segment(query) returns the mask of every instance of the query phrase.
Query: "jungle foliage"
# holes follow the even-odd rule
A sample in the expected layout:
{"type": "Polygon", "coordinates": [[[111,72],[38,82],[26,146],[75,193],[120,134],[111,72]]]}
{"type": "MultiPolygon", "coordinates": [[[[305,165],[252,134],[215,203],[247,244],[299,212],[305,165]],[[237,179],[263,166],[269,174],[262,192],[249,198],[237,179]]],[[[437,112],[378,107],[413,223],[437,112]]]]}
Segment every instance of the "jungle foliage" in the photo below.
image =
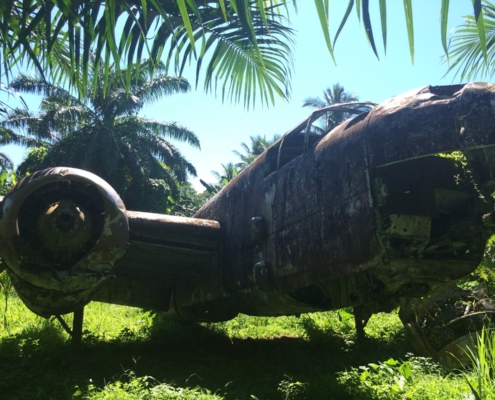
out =
{"type": "Polygon", "coordinates": [[[200,147],[199,140],[193,132],[178,124],[152,120],[139,116],[139,112],[145,104],[159,100],[163,96],[189,91],[190,86],[186,79],[167,76],[163,63],[150,72],[147,62],[128,67],[133,81],[127,93],[115,70],[110,68],[106,93],[100,83],[106,73],[101,66],[99,70],[91,70],[91,82],[96,82],[96,87],[90,87],[87,98],[78,98],[62,87],[48,82],[41,76],[20,75],[11,82],[10,88],[20,92],[44,95],[38,113],[34,114],[22,107],[9,110],[5,119],[1,122],[4,143],[18,143],[37,147],[17,169],[22,176],[40,169],[62,165],[88,170],[103,178],[116,190],[130,209],[145,211],[166,212],[171,200],[179,199],[179,186],[187,181],[188,174],[195,176],[195,167],[189,163],[169,140],[183,141],[196,148],[200,147]]]}
{"type": "MultiPolygon", "coordinates": [[[[6,322],[0,325],[0,387],[2,399],[11,400],[30,398],[35,394],[38,398],[75,399],[230,399],[266,399],[295,400],[327,398],[342,399],[474,399],[473,390],[479,394],[478,370],[446,371],[432,360],[414,356],[396,313],[374,315],[366,328],[368,340],[364,345],[357,346],[353,315],[346,311],[304,314],[299,317],[250,317],[243,314],[228,322],[204,324],[182,323],[169,319],[164,315],[127,307],[97,303],[86,306],[83,342],[80,348],[72,348],[67,335],[56,321],[37,317],[25,308],[11,288],[7,314],[0,307],[0,315],[6,322]]],[[[493,375],[483,375],[482,400],[494,398],[493,375]]],[[[0,292],[0,304],[3,304],[5,292],[0,292]]],[[[492,340],[493,334],[487,331],[484,336],[492,340]]]]}
{"type": "MultiPolygon", "coordinates": [[[[111,64],[115,66],[127,89],[131,85],[131,73],[119,70],[144,58],[149,58],[149,68],[153,69],[163,57],[168,68],[173,69],[180,75],[187,62],[193,61],[196,66],[196,82],[203,75],[205,90],[211,91],[219,88],[223,97],[229,100],[243,102],[246,106],[253,105],[257,99],[266,104],[273,103],[275,97],[288,98],[290,91],[293,33],[287,22],[297,9],[297,1],[275,0],[252,1],[246,0],[217,0],[208,2],[189,0],[92,0],[7,0],[0,3],[0,77],[11,75],[19,63],[25,61],[57,84],[61,81],[69,83],[83,96],[89,88],[91,67],[98,70],[103,66],[105,88],[111,64]]],[[[363,22],[365,34],[374,53],[379,57],[375,38],[379,33],[386,53],[388,30],[387,0],[378,0],[379,26],[370,16],[370,0],[350,0],[333,37],[330,31],[337,27],[328,25],[332,1],[326,0],[315,0],[314,4],[329,53],[334,57],[334,46],[354,9],[358,19],[363,22]]],[[[478,42],[477,56],[488,67],[490,42],[492,4],[485,0],[472,0],[473,14],[469,32],[460,32],[460,36],[468,34],[478,42]]],[[[447,32],[450,0],[432,2],[432,12],[440,11],[440,37],[446,56],[450,54],[447,32]]],[[[414,41],[413,0],[404,0],[405,28],[407,32],[411,58],[414,62],[415,45],[414,41]]],[[[466,60],[469,56],[453,48],[454,57],[460,56],[466,60]]]]}

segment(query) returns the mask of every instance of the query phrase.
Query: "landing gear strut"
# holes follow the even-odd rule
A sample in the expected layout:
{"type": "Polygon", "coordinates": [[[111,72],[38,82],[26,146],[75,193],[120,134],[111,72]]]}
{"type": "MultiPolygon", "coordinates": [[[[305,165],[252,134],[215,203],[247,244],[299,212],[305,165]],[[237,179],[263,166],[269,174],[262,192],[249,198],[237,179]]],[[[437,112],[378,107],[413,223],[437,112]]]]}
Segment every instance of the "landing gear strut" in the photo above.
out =
{"type": "Polygon", "coordinates": [[[82,341],[82,337],[84,314],[84,307],[74,311],[73,316],[73,325],[71,330],[63,318],[59,315],[55,315],[55,317],[59,322],[64,329],[71,337],[71,344],[74,346],[79,346],[82,341]]]}

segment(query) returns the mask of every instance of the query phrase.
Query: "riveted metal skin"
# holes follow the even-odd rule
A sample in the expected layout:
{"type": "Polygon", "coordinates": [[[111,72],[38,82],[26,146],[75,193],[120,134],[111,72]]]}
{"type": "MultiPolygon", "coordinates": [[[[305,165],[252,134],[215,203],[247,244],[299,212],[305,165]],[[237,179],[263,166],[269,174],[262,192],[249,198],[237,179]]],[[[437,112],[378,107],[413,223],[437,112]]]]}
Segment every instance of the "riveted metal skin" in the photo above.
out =
{"type": "Polygon", "coordinates": [[[495,101],[495,85],[475,82],[475,84],[421,88],[385,101],[370,112],[348,120],[323,137],[310,137],[308,150],[301,146],[305,132],[299,127],[285,135],[239,175],[197,213],[195,217],[219,220],[226,234],[222,279],[232,301],[240,312],[257,315],[278,315],[338,308],[347,306],[364,307],[364,314],[392,309],[398,305],[401,298],[422,296],[466,275],[478,265],[483,254],[484,244],[490,233],[483,219],[493,211],[493,200],[487,193],[494,187],[495,101]],[[254,215],[262,217],[267,223],[267,241],[253,246],[248,220],[254,215]],[[461,151],[469,165],[463,167],[453,158],[436,156],[456,150],[461,151]],[[269,267],[267,274],[262,277],[254,266],[262,260],[269,267]]]}
{"type": "Polygon", "coordinates": [[[99,188],[104,187],[99,178],[85,176],[62,169],[42,171],[20,183],[3,201],[0,223],[0,255],[6,263],[18,290],[30,308],[43,315],[48,312],[47,303],[57,304],[50,298],[64,292],[80,293],[81,304],[90,299],[165,311],[178,318],[195,321],[219,321],[231,319],[240,312],[252,315],[281,315],[353,307],[360,331],[372,313],[393,310],[407,298],[421,298],[440,291],[474,270],[481,260],[488,238],[494,233],[495,151],[495,85],[486,83],[420,88],[387,100],[370,111],[348,120],[325,135],[319,135],[311,130],[312,116],[284,135],[197,212],[193,219],[136,212],[124,212],[119,199],[105,189],[100,194],[103,204],[119,209],[117,221],[129,220],[129,248],[121,259],[127,238],[120,227],[104,229],[88,208],[77,204],[71,193],[85,190],[60,187],[70,202],[48,202],[43,209],[30,200],[44,183],[82,181],[99,188]],[[116,256],[99,252],[112,246],[95,237],[101,228],[104,235],[119,235],[116,256]],[[42,216],[34,225],[28,216],[31,208],[40,210],[42,216]],[[28,249],[39,247],[39,239],[47,242],[39,254],[28,249]],[[41,296],[30,295],[31,287],[47,291],[41,296]],[[92,288],[109,274],[115,278],[105,280],[98,291],[92,288]],[[91,250],[83,244],[95,242],[91,250]]]}

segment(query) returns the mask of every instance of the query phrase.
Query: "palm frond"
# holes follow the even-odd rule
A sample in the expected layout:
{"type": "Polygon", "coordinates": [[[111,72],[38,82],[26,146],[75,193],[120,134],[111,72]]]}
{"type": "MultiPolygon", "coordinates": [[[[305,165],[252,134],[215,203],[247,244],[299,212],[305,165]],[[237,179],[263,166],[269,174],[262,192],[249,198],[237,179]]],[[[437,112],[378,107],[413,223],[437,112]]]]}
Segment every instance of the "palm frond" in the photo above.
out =
{"type": "Polygon", "coordinates": [[[233,150],[233,153],[238,156],[242,161],[234,165],[239,172],[244,169],[250,164],[269,147],[281,136],[275,134],[272,139],[267,139],[265,134],[264,136],[258,135],[256,136],[250,136],[251,143],[249,145],[245,143],[241,143],[241,147],[245,154],[243,154],[237,150],[233,150]]]}
{"type": "Polygon", "coordinates": [[[221,164],[223,171],[219,172],[215,171],[211,171],[211,174],[217,179],[218,183],[220,186],[224,186],[238,175],[239,172],[235,165],[231,162],[230,162],[226,164],[221,164]]]}
{"type": "Polygon", "coordinates": [[[480,39],[475,17],[474,15],[466,15],[464,24],[455,30],[449,43],[448,51],[449,56],[444,60],[450,64],[446,74],[455,71],[454,80],[458,75],[462,81],[466,81],[472,80],[479,76],[491,79],[495,72],[495,7],[491,3],[485,2],[484,11],[485,41],[486,53],[483,50],[483,44],[480,39]]]}
{"type": "Polygon", "coordinates": [[[134,129],[140,130],[144,133],[148,134],[152,133],[162,137],[167,137],[178,141],[185,142],[196,148],[200,149],[200,141],[194,133],[188,129],[174,122],[165,122],[147,119],[145,118],[132,116],[134,117],[125,117],[118,120],[116,124],[128,125],[132,124],[134,129]]]}
{"type": "Polygon", "coordinates": [[[147,82],[140,86],[138,90],[134,92],[134,95],[141,99],[142,103],[154,102],[160,99],[164,96],[179,93],[184,93],[190,90],[190,84],[185,78],[179,77],[173,77],[165,75],[160,75],[147,82]]]}
{"type": "MultiPolygon", "coordinates": [[[[0,76],[10,76],[20,62],[27,62],[28,69],[33,65],[41,75],[48,74],[52,81],[59,83],[63,81],[76,87],[83,96],[88,90],[97,89],[96,78],[89,75],[90,66],[93,60],[105,70],[102,88],[106,92],[109,66],[114,64],[127,91],[130,87],[130,72],[122,73],[121,67],[148,57],[151,68],[162,69],[158,62],[168,48],[167,61],[182,70],[188,61],[196,63],[198,77],[202,70],[206,77],[206,90],[220,88],[223,96],[235,101],[244,101],[245,105],[254,104],[255,98],[260,98],[262,103],[271,102],[274,95],[287,96],[291,66],[291,32],[286,20],[290,15],[288,3],[297,4],[286,0],[214,0],[210,1],[182,0],[132,0],[120,1],[94,0],[26,0],[22,1],[4,0],[0,4],[0,76]]],[[[370,0],[350,0],[337,30],[336,39],[346,24],[355,5],[359,20],[362,16],[367,38],[378,58],[374,38],[376,23],[370,17],[370,0]]],[[[472,0],[474,28],[478,35],[480,50],[488,69],[488,43],[486,35],[490,25],[486,6],[490,4],[485,0],[472,0]]],[[[329,52],[334,58],[329,22],[330,0],[315,0],[314,4],[329,52]]],[[[414,61],[414,28],[412,0],[403,0],[405,24],[411,57],[414,61]]],[[[450,1],[442,0],[440,11],[440,37],[447,56],[447,32],[450,1]]],[[[385,53],[387,45],[387,0],[379,0],[379,18],[385,53]]]]}
{"type": "Polygon", "coordinates": [[[188,172],[191,176],[196,176],[196,170],[194,166],[184,158],[178,149],[170,143],[160,137],[153,134],[140,134],[140,140],[144,142],[154,155],[172,170],[174,174],[180,182],[186,181],[188,172]]]}
{"type": "Polygon", "coordinates": [[[326,102],[321,99],[317,97],[309,97],[305,99],[302,104],[302,107],[321,108],[325,107],[327,104],[326,102]]]}
{"type": "Polygon", "coordinates": [[[332,106],[337,106],[333,109],[329,109],[323,116],[326,122],[321,126],[312,126],[320,133],[325,133],[353,115],[359,113],[369,111],[372,107],[374,103],[361,103],[356,95],[352,93],[348,94],[345,90],[345,88],[338,83],[335,83],[331,88],[327,87],[323,93],[323,98],[313,97],[306,98],[303,103],[302,107],[310,107],[318,110],[332,106]],[[340,105],[345,105],[345,107],[340,107],[340,105]]]}
{"type": "MultiPolygon", "coordinates": [[[[238,102],[241,91],[247,90],[243,100],[254,101],[256,91],[262,102],[271,101],[274,92],[286,98],[291,67],[290,47],[292,31],[282,20],[286,10],[274,11],[284,5],[286,1],[249,1],[221,2],[225,6],[220,8],[218,2],[207,2],[168,0],[130,0],[108,4],[105,0],[86,1],[76,0],[69,3],[65,0],[26,0],[22,2],[6,2],[1,9],[0,24],[0,33],[3,45],[3,69],[10,73],[18,62],[25,60],[33,64],[41,75],[48,71],[52,79],[65,77],[68,83],[75,85],[84,96],[93,80],[89,74],[90,64],[94,61],[97,70],[102,65],[106,71],[113,63],[120,73],[121,62],[129,65],[150,55],[149,70],[163,70],[158,62],[167,46],[172,49],[167,60],[180,70],[191,57],[196,57],[198,74],[206,64],[207,90],[212,89],[211,81],[224,81],[222,86],[229,85],[228,95],[238,102]],[[233,68],[225,74],[224,63],[233,63],[233,68]],[[117,34],[117,26],[122,27],[122,34],[117,34]],[[249,82],[244,89],[242,81],[249,82]]],[[[131,81],[129,73],[121,73],[119,78],[129,90],[131,81]]],[[[105,74],[104,85],[105,90],[109,74],[105,74]]]]}
{"type": "Polygon", "coordinates": [[[9,156],[4,153],[0,152],[0,170],[4,171],[6,170],[13,169],[14,165],[13,161],[12,160],[9,156]]]}

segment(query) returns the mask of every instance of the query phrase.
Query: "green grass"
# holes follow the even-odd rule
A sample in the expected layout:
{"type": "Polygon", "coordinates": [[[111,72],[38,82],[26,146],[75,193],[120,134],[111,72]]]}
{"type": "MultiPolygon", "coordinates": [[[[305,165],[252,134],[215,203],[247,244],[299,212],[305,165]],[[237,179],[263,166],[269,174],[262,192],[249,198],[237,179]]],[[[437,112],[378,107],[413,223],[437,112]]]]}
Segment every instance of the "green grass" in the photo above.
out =
{"type": "MultiPolygon", "coordinates": [[[[77,349],[70,345],[68,336],[56,321],[49,321],[35,316],[25,308],[15,294],[11,293],[5,327],[3,323],[4,309],[0,310],[0,399],[251,399],[436,399],[467,399],[472,392],[463,373],[446,373],[430,360],[407,355],[411,350],[396,313],[374,315],[366,329],[368,340],[363,346],[357,346],[352,315],[345,311],[276,318],[240,316],[231,321],[215,324],[180,323],[159,315],[137,309],[91,302],[85,311],[83,344],[77,349]]],[[[466,373],[470,381],[475,382],[476,371],[466,373]]]]}
{"type": "Polygon", "coordinates": [[[469,385],[475,399],[495,399],[495,378],[494,374],[495,370],[495,331],[493,326],[484,329],[476,335],[476,350],[469,348],[467,352],[472,364],[469,366],[472,370],[471,374],[466,374],[466,379],[469,385]]]}

